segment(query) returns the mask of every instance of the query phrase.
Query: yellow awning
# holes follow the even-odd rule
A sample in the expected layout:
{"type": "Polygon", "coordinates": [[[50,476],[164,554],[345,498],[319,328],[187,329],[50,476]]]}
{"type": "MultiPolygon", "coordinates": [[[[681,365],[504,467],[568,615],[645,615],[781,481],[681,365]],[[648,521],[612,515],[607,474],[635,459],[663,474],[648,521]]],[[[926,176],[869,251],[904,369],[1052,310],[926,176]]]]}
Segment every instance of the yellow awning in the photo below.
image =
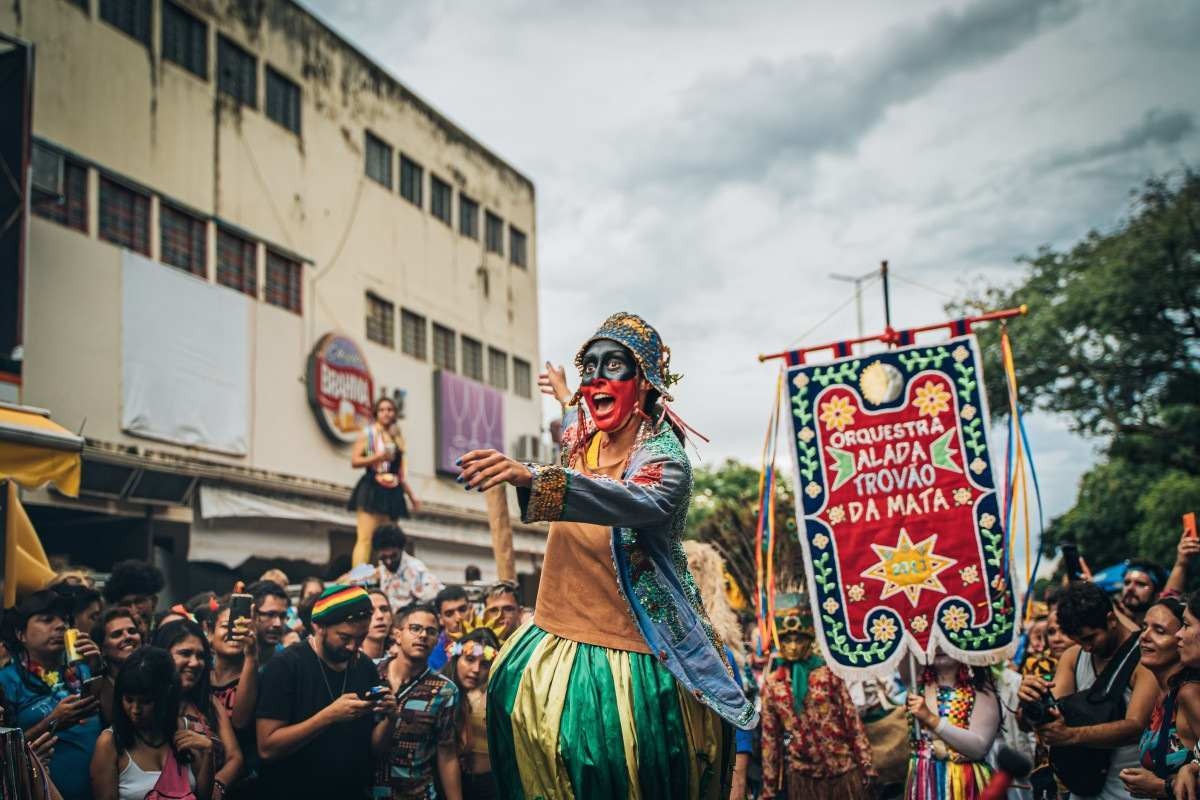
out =
{"type": "Polygon", "coordinates": [[[74,497],[78,495],[81,478],[81,455],[83,439],[50,420],[48,414],[39,410],[2,404],[0,408],[0,479],[11,479],[25,488],[37,488],[49,482],[54,484],[61,493],[74,497]]]}
{"type": "Polygon", "coordinates": [[[14,482],[10,481],[4,487],[7,493],[4,521],[5,550],[4,591],[4,607],[12,606],[17,598],[41,588],[55,575],[37,535],[19,499],[14,482]]]}

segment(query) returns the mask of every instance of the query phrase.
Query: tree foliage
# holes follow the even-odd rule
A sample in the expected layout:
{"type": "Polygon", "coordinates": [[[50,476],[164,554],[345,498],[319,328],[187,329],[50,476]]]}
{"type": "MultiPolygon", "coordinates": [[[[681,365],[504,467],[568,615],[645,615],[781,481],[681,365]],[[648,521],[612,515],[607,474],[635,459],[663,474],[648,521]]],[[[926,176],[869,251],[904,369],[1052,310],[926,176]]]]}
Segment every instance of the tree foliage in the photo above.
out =
{"type": "MultiPolygon", "coordinates": [[[[725,560],[728,571],[748,601],[752,602],[757,581],[755,550],[755,538],[758,515],[759,470],[731,459],[715,467],[700,467],[695,470],[695,493],[687,523],[688,537],[712,544],[725,560]]],[[[780,588],[801,584],[803,580],[802,552],[797,539],[794,506],[789,479],[782,474],[777,482],[776,499],[776,529],[779,533],[775,552],[776,582],[780,588]]]]}
{"type": "MultiPolygon", "coordinates": [[[[1129,213],[1111,232],[1092,231],[1065,252],[1043,247],[1036,256],[1020,259],[1028,267],[1023,280],[1014,286],[988,288],[954,307],[956,311],[980,307],[997,308],[1028,304],[1028,315],[1011,322],[1017,376],[1025,405],[1067,416],[1076,432],[1101,440],[1105,458],[1083,477],[1075,507],[1052,522],[1044,546],[1070,539],[1079,542],[1094,568],[1137,554],[1169,562],[1179,533],[1179,515],[1200,506],[1200,173],[1189,170],[1179,175],[1151,179],[1134,194],[1129,213]]],[[[990,405],[997,418],[1007,414],[1006,390],[1000,367],[998,334],[993,328],[980,334],[988,364],[990,405]]]]}

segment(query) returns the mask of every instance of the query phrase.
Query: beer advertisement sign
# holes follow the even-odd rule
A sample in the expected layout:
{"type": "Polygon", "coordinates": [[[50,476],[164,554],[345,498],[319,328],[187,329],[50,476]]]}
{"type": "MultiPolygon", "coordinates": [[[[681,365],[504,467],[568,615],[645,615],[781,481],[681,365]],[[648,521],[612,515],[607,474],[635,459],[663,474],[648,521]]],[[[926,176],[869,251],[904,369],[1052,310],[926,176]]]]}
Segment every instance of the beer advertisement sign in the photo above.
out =
{"type": "Polygon", "coordinates": [[[336,443],[352,444],[360,432],[373,421],[374,384],[364,353],[352,339],[341,334],[329,333],[320,339],[309,356],[306,373],[306,380],[309,403],[323,431],[336,443]]]}

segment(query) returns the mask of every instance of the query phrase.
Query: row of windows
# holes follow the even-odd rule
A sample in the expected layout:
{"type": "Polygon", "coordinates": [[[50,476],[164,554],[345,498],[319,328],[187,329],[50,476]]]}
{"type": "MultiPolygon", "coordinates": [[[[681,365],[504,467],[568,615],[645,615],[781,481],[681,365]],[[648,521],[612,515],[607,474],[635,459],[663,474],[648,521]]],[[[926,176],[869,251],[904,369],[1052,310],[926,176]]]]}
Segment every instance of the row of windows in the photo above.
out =
{"type": "MultiPolygon", "coordinates": [[[[112,176],[99,173],[99,238],[147,256],[151,255],[151,195],[112,176]]],[[[160,262],[204,278],[207,266],[208,221],[159,197],[159,256],[160,262]]],[[[216,230],[216,279],[218,283],[258,298],[258,243],[218,224],[216,230]]],[[[62,156],[62,196],[40,199],[33,204],[33,213],[88,234],[88,166],[62,156]]],[[[302,314],[302,263],[267,247],[263,299],[270,304],[302,314]]]]}
{"type": "MultiPolygon", "coordinates": [[[[432,363],[437,367],[453,372],[459,372],[456,342],[461,342],[461,373],[480,382],[485,382],[485,347],[483,343],[464,334],[459,338],[453,329],[434,322],[432,326],[432,363]]],[[[371,292],[366,293],[366,336],[371,341],[390,348],[395,348],[395,304],[371,292]]],[[[429,358],[427,334],[428,322],[424,316],[405,308],[400,308],[401,352],[423,361],[429,358]]],[[[506,390],[510,388],[508,367],[509,357],[505,351],[487,345],[486,350],[486,382],[497,389],[506,390]]],[[[529,362],[513,356],[511,389],[520,397],[532,398],[532,369],[529,362]]]]}
{"type": "MultiPolygon", "coordinates": [[[[208,28],[206,23],[170,0],[163,0],[161,20],[161,51],[163,59],[177,64],[203,80],[209,79],[208,28]]],[[[250,108],[258,108],[258,70],[255,56],[226,37],[217,34],[217,89],[250,108]]],[[[266,98],[265,109],[268,118],[295,133],[300,134],[300,87],[269,65],[264,65],[266,98]]],[[[100,18],[151,48],[151,0],[100,0],[100,18]]]]}
{"type": "MultiPolygon", "coordinates": [[[[394,187],[393,146],[367,130],[365,138],[365,174],[391,191],[394,187]]],[[[418,208],[424,209],[424,167],[401,152],[399,156],[399,194],[418,208]]],[[[430,214],[452,228],[453,189],[450,184],[430,173],[430,214]]],[[[479,203],[460,191],[458,233],[473,240],[479,240],[479,203]]],[[[504,220],[489,210],[485,214],[485,247],[489,251],[504,256],[504,220]]],[[[524,268],[528,266],[526,233],[509,224],[509,259],[512,264],[524,268]]]]}

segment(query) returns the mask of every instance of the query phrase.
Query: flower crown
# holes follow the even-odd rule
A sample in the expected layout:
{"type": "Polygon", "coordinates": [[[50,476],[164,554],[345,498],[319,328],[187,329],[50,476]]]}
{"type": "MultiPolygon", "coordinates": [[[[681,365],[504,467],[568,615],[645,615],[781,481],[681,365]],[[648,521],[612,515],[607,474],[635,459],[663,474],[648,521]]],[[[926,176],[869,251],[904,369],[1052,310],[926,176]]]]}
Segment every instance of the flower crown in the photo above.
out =
{"type": "Polygon", "coordinates": [[[457,641],[447,645],[446,651],[449,657],[461,656],[465,651],[481,657],[487,661],[493,661],[497,653],[497,649],[489,645],[484,645],[478,642],[465,642],[457,641]]]}

